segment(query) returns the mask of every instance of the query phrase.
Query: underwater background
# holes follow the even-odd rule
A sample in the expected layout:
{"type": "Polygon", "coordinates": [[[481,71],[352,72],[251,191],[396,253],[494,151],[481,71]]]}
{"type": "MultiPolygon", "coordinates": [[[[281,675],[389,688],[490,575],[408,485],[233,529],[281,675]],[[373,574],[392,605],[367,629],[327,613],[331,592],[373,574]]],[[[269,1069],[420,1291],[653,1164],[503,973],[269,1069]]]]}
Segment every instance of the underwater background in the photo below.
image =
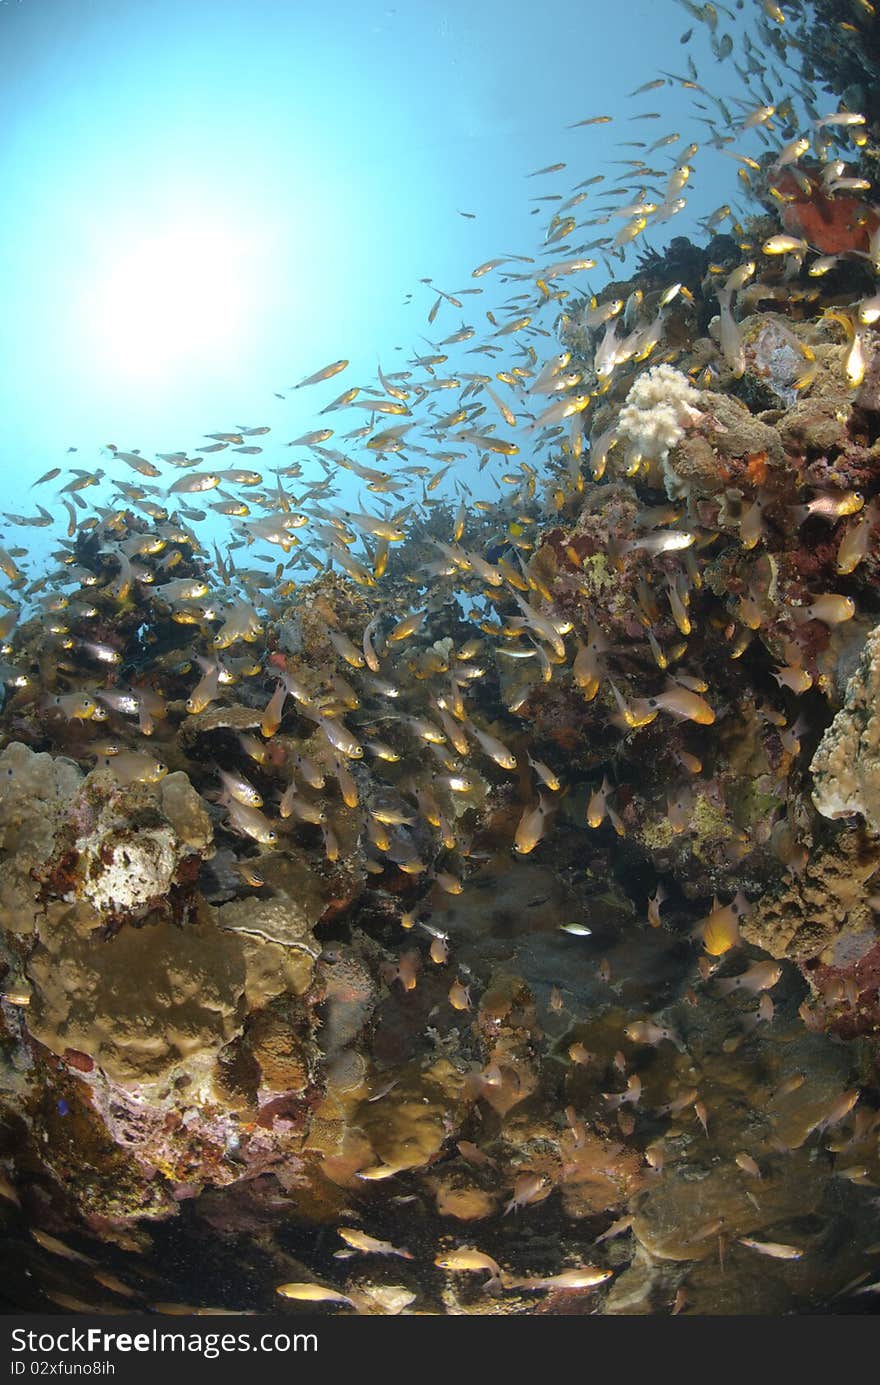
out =
{"type": "Polygon", "coordinates": [[[519,4],[363,4],[35,2],[1,5],[0,166],[8,210],[0,226],[2,497],[0,532],[0,1299],[5,1312],[568,1315],[872,1313],[880,1290],[880,358],[879,27],[872,0],[585,3],[559,16],[519,4]]]}

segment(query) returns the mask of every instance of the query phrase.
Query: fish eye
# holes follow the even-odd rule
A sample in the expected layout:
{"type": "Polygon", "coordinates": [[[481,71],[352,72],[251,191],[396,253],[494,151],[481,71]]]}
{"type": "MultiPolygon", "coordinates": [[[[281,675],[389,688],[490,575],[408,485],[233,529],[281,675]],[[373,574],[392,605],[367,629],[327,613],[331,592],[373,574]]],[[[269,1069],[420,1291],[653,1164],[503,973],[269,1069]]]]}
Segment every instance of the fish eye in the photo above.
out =
{"type": "Polygon", "coordinates": [[[156,767],[157,772],[163,774],[167,772],[168,768],[165,764],[161,762],[157,762],[156,767]]]}
{"type": "Polygon", "coordinates": [[[277,834],[274,830],[270,830],[267,834],[267,841],[272,842],[277,841],[277,834]]]}
{"type": "Polygon", "coordinates": [[[364,748],[358,745],[352,750],[351,758],[358,759],[362,758],[364,753],[363,749],[364,748]]]}

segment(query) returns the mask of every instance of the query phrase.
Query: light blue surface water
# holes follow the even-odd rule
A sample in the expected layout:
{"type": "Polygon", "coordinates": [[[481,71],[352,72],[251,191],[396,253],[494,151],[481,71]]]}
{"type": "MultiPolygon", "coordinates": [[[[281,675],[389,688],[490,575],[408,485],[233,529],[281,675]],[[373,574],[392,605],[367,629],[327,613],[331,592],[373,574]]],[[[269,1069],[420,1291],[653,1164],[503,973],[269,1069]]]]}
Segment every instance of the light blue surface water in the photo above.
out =
{"type": "MultiPolygon", "coordinates": [[[[263,463],[283,466],[293,455],[273,448],[327,422],[343,434],[369,417],[357,408],[316,421],[316,413],[348,385],[376,383],[376,367],[397,372],[465,324],[490,331],[485,314],[524,286],[471,277],[474,266],[504,253],[541,257],[554,202],[537,202],[603,172],[576,215],[598,215],[609,191],[626,203],[626,159],[644,158],[654,170],[670,170],[687,142],[699,143],[686,210],[635,243],[661,249],[673,235],[695,232],[699,218],[737,197],[736,165],[704,141],[718,112],[678,81],[631,98],[627,94],[663,70],[687,79],[690,57],[708,90],[738,92],[738,74],[712,57],[709,31],[672,0],[596,0],[559,10],[509,0],[316,6],[286,0],[174,0],[121,4],[116,0],[38,0],[0,7],[5,72],[0,94],[0,170],[6,210],[0,228],[0,403],[5,500],[13,513],[29,505],[28,486],[51,465],[107,466],[106,443],[151,453],[196,447],[206,432],[244,425],[270,425],[263,463]],[[295,381],[342,356],[352,361],[344,376],[279,400],[295,381]],[[444,301],[432,324],[433,284],[444,290],[482,286],[459,310],[444,301]],[[681,141],[647,155],[644,148],[673,131],[681,141]],[[613,121],[567,130],[576,121],[603,114],[613,121]],[[527,176],[555,162],[567,165],[555,174],[527,176]]],[[[548,305],[535,346],[540,359],[552,354],[558,304],[548,305]]],[[[567,281],[572,292],[597,292],[609,277],[601,258],[596,269],[567,281]]],[[[572,245],[620,229],[620,218],[575,232],[572,245]]],[[[450,359],[470,370],[485,370],[487,357],[453,354],[450,359]]],[[[351,501],[360,483],[345,474],[340,492],[351,501]]],[[[24,540],[36,550],[44,531],[30,528],[24,540]]],[[[321,474],[301,451],[306,476],[321,474]]]]}

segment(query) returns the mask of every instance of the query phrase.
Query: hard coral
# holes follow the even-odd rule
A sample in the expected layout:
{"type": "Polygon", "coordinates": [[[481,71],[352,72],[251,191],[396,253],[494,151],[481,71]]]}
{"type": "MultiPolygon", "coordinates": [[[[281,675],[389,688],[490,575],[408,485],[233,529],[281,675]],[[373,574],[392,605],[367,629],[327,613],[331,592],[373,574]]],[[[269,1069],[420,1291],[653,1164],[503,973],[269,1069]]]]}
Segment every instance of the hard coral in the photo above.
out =
{"type": "Polygon", "coordinates": [[[49,907],[37,946],[28,959],[27,973],[35,989],[28,1016],[28,1029],[38,1041],[61,1056],[69,1047],[91,1056],[97,1066],[119,1083],[142,1081],[168,1073],[183,1059],[192,1072],[199,1054],[211,1059],[241,1024],[245,969],[240,944],[207,920],[181,929],[167,920],[138,928],[125,927],[114,939],[101,938],[92,931],[85,937],[80,906],[55,905],[49,907]]]}
{"type": "Polygon", "coordinates": [[[787,958],[802,964],[818,957],[836,955],[851,937],[873,938],[875,932],[870,902],[871,888],[869,883],[880,867],[880,849],[862,832],[850,832],[837,836],[830,844],[811,850],[800,875],[791,875],[776,888],[769,888],[741,923],[743,937],[776,958],[787,958]]]}
{"type": "Polygon", "coordinates": [[[880,715],[877,705],[880,688],[880,624],[866,640],[859,667],[848,684],[844,706],[825,733],[811,764],[814,781],[813,800],[817,808],[825,817],[837,818],[861,814],[869,830],[880,834],[880,715]]]}

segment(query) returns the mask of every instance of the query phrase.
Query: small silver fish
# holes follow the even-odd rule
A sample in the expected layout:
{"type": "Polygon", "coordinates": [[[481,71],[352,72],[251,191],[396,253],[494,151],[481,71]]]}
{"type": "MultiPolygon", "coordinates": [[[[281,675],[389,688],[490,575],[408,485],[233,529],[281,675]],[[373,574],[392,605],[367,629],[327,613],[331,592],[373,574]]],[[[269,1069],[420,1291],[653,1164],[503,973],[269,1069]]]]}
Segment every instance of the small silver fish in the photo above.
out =
{"type": "Polygon", "coordinates": [[[388,1256],[396,1256],[410,1260],[414,1259],[413,1255],[407,1250],[396,1247],[388,1241],[379,1240],[356,1228],[338,1228],[338,1235],[345,1241],[347,1245],[358,1251],[388,1256]]]}
{"type": "Polygon", "coordinates": [[[772,1258],[786,1260],[796,1260],[802,1258],[804,1253],[802,1249],[786,1244],[760,1241],[749,1238],[739,1238],[740,1244],[759,1253],[772,1258]]]}

